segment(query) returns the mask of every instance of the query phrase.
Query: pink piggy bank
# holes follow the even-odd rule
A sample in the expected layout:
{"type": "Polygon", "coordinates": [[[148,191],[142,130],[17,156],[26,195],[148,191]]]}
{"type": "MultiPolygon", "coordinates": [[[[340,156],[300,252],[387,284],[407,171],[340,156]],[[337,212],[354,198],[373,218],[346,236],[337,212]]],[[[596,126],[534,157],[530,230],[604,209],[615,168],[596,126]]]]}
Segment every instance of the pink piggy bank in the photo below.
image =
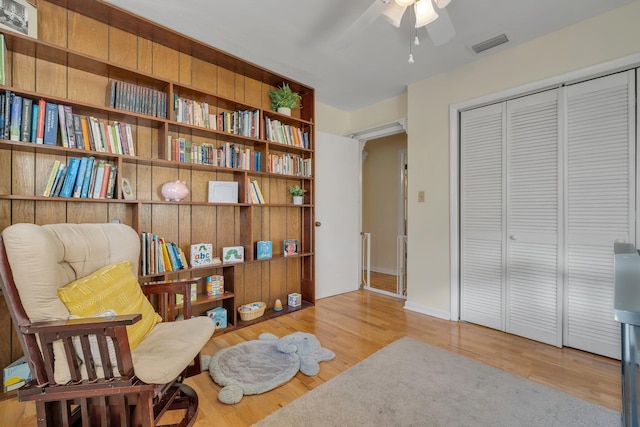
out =
{"type": "Polygon", "coordinates": [[[164,197],[166,201],[180,201],[184,199],[189,194],[189,190],[187,187],[185,181],[176,181],[164,183],[161,189],[162,196],[164,197]]]}

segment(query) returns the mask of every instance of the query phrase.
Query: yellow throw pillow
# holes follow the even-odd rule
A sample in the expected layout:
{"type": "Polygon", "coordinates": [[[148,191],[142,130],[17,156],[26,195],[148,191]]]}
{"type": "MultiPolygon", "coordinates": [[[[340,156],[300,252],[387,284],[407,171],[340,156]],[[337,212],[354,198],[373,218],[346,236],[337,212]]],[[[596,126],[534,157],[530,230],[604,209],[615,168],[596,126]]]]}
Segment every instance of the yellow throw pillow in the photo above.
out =
{"type": "Polygon", "coordinates": [[[60,299],[72,315],[83,317],[89,317],[108,310],[112,310],[118,315],[141,313],[142,317],[140,321],[127,327],[129,343],[132,349],[139,345],[142,340],[155,324],[162,321],[161,317],[156,313],[153,307],[144,295],[132,270],[131,261],[124,261],[105,266],[91,274],[68,284],[57,291],[60,299]]]}

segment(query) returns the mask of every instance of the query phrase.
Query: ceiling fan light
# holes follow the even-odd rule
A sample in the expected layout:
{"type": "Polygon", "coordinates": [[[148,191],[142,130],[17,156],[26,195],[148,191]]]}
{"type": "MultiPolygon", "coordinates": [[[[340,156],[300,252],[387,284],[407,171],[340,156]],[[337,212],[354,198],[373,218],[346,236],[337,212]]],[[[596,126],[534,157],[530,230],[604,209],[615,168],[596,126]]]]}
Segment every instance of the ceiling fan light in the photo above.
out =
{"type": "Polygon", "coordinates": [[[405,7],[405,8],[409,6],[415,2],[415,0],[395,0],[395,1],[390,4],[392,4],[394,3],[401,7],[405,7]]]}
{"type": "Polygon", "coordinates": [[[434,0],[437,7],[440,9],[447,7],[451,0],[434,0]]]}
{"type": "Polygon", "coordinates": [[[433,6],[431,0],[419,0],[414,4],[416,17],[415,29],[426,25],[432,22],[439,17],[433,6]]]}
{"type": "Polygon", "coordinates": [[[399,27],[404,13],[407,7],[405,6],[400,6],[394,2],[390,2],[382,14],[393,26],[399,27]]]}

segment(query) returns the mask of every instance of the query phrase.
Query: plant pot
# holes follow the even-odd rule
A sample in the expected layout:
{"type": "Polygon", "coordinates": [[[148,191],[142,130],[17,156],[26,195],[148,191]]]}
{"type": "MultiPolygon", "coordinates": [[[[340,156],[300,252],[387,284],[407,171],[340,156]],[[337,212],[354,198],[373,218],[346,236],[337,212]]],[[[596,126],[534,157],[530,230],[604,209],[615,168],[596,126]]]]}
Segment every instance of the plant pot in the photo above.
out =
{"type": "Polygon", "coordinates": [[[304,196],[293,196],[293,204],[296,205],[302,205],[303,203],[304,196]]]}
{"type": "Polygon", "coordinates": [[[291,109],[287,107],[278,107],[277,110],[277,112],[284,115],[291,116],[291,109]]]}

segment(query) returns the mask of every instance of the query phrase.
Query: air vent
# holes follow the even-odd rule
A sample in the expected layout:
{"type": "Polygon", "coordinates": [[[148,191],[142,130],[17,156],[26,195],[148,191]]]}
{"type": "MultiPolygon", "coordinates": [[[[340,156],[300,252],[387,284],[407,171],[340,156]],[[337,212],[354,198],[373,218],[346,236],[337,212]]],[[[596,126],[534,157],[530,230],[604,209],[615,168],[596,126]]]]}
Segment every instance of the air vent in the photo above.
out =
{"type": "Polygon", "coordinates": [[[501,34],[484,41],[471,46],[471,50],[476,54],[483,52],[490,49],[508,42],[509,40],[506,34],[501,34]]]}

